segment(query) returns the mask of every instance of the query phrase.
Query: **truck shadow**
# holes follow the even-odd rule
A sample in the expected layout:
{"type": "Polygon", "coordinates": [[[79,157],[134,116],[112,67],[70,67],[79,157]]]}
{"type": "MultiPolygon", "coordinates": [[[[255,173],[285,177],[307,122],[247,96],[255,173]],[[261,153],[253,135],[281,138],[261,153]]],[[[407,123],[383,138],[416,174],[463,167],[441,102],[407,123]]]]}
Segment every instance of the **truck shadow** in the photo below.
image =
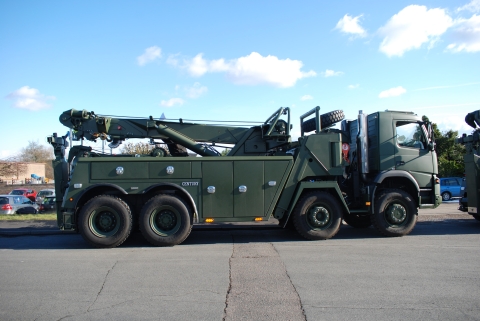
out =
{"type": "MultiPolygon", "coordinates": [[[[188,246],[218,244],[243,243],[269,242],[273,243],[292,242],[318,243],[329,242],[329,245],[338,240],[373,239],[391,239],[383,236],[373,227],[362,229],[353,228],[347,225],[342,225],[341,229],[332,239],[325,241],[312,241],[306,240],[295,231],[290,229],[283,229],[275,226],[259,227],[239,227],[232,224],[226,224],[221,226],[210,228],[194,227],[190,235],[180,246],[188,246]]],[[[97,249],[88,245],[79,234],[67,234],[63,235],[23,236],[6,237],[0,235],[0,249],[23,250],[41,249],[46,250],[58,250],[62,249],[75,250],[108,251],[110,249],[97,249]]],[[[480,223],[473,219],[430,221],[418,222],[412,232],[403,238],[430,235],[434,236],[451,235],[480,235],[480,223]]],[[[117,249],[134,248],[156,248],[147,242],[139,232],[133,232],[127,240],[117,249]]]]}

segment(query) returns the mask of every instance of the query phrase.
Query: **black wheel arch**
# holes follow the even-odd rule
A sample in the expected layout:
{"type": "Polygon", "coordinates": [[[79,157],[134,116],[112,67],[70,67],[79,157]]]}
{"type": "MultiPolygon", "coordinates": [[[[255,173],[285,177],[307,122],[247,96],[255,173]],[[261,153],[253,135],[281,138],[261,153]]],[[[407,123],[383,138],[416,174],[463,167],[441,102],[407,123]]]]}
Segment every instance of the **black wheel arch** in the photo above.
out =
{"type": "Polygon", "coordinates": [[[191,212],[193,216],[192,218],[192,222],[198,223],[198,214],[197,207],[194,200],[188,191],[182,187],[178,185],[171,183],[157,183],[159,184],[154,184],[150,186],[143,191],[143,194],[147,196],[148,199],[152,197],[157,194],[165,193],[167,191],[173,191],[179,196],[190,206],[191,212]]]}
{"type": "Polygon", "coordinates": [[[100,184],[95,184],[88,187],[81,191],[81,192],[77,197],[75,201],[75,206],[77,209],[84,205],[85,203],[93,197],[104,194],[107,195],[127,195],[128,193],[121,187],[117,185],[109,183],[102,183],[100,184]]]}
{"type": "Polygon", "coordinates": [[[330,186],[320,186],[313,183],[308,183],[308,185],[300,184],[295,192],[291,202],[288,209],[285,213],[283,218],[280,219],[280,227],[285,228],[290,220],[295,206],[300,199],[305,195],[313,191],[325,192],[332,195],[339,203],[342,210],[342,214],[345,213],[351,213],[345,201],[340,195],[341,192],[334,187],[330,186]]]}
{"type": "Polygon", "coordinates": [[[420,188],[418,184],[413,175],[408,172],[399,170],[392,170],[386,171],[380,173],[374,178],[373,183],[374,184],[372,193],[371,198],[371,204],[370,209],[373,214],[374,204],[375,198],[382,190],[395,188],[403,190],[409,194],[413,199],[417,208],[419,206],[420,192],[420,188]]]}

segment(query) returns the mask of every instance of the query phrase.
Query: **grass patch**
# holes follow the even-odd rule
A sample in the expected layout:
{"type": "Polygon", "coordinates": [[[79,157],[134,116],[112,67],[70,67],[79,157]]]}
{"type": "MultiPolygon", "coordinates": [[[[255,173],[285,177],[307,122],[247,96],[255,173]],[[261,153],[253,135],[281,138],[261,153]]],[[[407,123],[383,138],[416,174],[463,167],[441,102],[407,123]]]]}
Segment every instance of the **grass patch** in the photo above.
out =
{"type": "Polygon", "coordinates": [[[33,220],[56,220],[57,216],[55,212],[50,212],[52,213],[36,214],[22,214],[4,215],[0,215],[0,221],[11,221],[18,220],[22,221],[33,220]]]}

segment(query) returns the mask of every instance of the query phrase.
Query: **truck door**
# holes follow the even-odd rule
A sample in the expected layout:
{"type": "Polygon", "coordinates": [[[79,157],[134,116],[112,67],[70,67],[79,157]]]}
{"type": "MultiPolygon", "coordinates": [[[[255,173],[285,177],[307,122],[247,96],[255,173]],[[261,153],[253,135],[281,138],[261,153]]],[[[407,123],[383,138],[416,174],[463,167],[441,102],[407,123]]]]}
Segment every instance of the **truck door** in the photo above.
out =
{"type": "Polygon", "coordinates": [[[436,165],[436,154],[428,148],[428,141],[425,127],[422,123],[409,121],[394,120],[395,140],[395,169],[407,171],[413,175],[417,182],[420,188],[432,188],[432,173],[436,173],[434,161],[436,165]]]}

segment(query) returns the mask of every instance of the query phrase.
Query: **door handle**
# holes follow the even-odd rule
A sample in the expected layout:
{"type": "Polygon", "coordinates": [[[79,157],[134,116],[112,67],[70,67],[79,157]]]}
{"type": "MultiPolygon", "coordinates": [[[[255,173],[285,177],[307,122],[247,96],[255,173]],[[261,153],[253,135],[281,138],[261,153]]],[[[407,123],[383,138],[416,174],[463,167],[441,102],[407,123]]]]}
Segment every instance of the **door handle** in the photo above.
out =
{"type": "Polygon", "coordinates": [[[396,167],[397,166],[405,165],[405,162],[403,161],[397,161],[396,163],[396,167]]]}

